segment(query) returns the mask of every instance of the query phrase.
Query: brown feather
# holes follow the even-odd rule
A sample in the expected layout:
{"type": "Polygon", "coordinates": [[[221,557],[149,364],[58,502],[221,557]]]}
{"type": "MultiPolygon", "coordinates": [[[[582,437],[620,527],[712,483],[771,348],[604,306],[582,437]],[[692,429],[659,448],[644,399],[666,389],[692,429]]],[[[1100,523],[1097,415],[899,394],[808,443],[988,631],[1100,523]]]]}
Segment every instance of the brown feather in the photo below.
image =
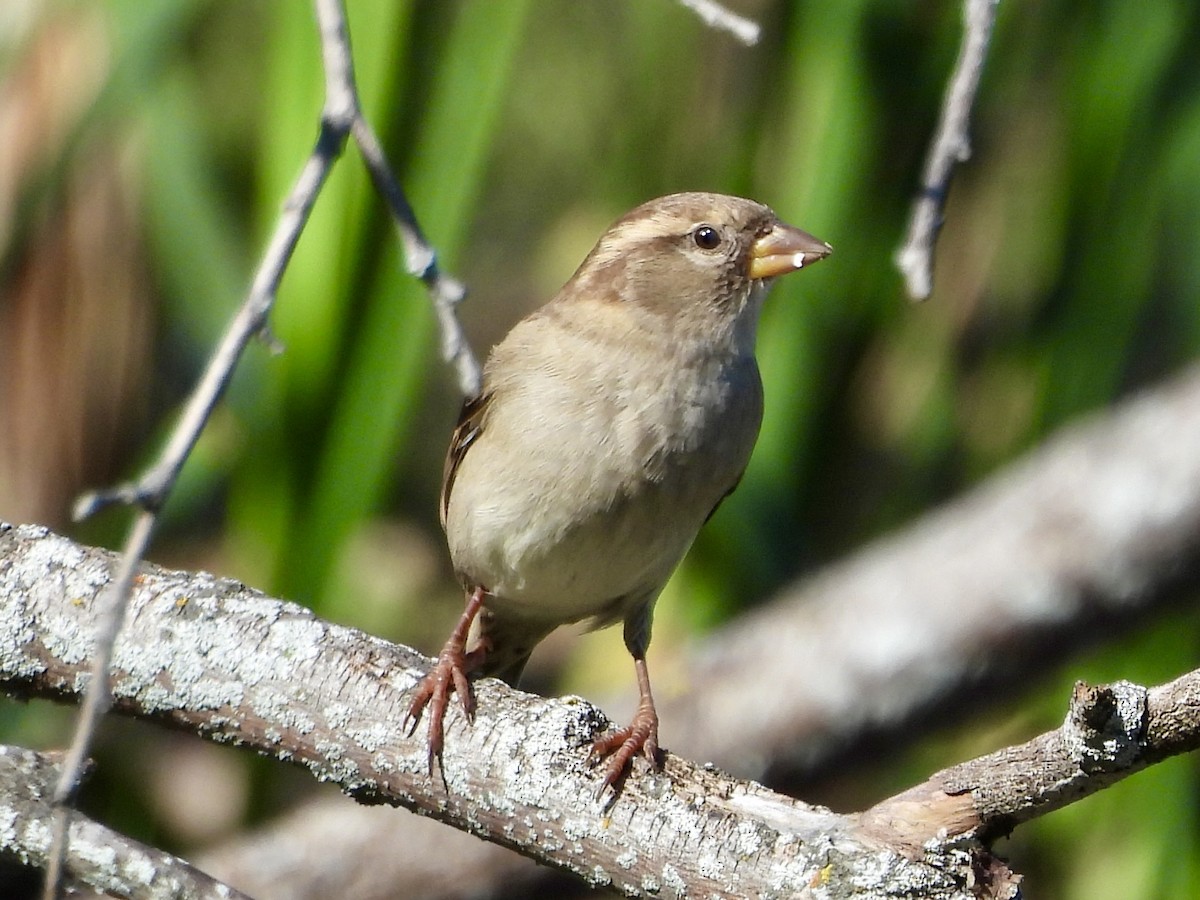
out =
{"type": "Polygon", "coordinates": [[[491,400],[493,396],[491,392],[481,392],[480,394],[467,400],[461,409],[459,419],[452,435],[444,465],[440,502],[440,520],[444,530],[451,493],[458,470],[467,452],[482,432],[491,400]]]}

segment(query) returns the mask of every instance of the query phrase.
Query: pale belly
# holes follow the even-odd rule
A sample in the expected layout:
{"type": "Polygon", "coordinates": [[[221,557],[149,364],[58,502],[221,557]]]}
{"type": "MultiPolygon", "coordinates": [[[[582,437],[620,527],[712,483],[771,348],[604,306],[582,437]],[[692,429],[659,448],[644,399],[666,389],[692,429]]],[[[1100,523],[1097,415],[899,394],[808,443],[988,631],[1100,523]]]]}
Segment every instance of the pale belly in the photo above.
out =
{"type": "MultiPolygon", "coordinates": [[[[596,616],[606,620],[622,617],[627,606],[655,597],[687,551],[710,508],[717,501],[704,492],[705,511],[700,512],[700,495],[682,496],[677,485],[669,491],[660,485],[647,485],[643,490],[615,499],[611,507],[586,511],[550,508],[545,503],[528,518],[511,516],[496,508],[475,511],[468,541],[454,553],[456,566],[469,580],[483,584],[497,599],[490,605],[497,615],[565,623],[596,616]]],[[[514,512],[525,504],[513,504],[514,512]]]]}
{"type": "Polygon", "coordinates": [[[506,420],[493,422],[463,459],[448,505],[446,527],[452,560],[464,582],[485,587],[495,598],[488,605],[496,617],[560,624],[597,616],[601,622],[621,618],[631,609],[655,598],[687,551],[710,512],[736,482],[749,459],[761,414],[761,395],[756,370],[749,377],[730,380],[729,389],[704,408],[665,396],[659,417],[606,415],[595,409],[574,417],[547,407],[545,390],[524,409],[518,401],[506,404],[506,420]],[[684,416],[692,416],[686,446],[674,439],[684,416]],[[528,452],[501,454],[495,448],[517,440],[528,452]]]}

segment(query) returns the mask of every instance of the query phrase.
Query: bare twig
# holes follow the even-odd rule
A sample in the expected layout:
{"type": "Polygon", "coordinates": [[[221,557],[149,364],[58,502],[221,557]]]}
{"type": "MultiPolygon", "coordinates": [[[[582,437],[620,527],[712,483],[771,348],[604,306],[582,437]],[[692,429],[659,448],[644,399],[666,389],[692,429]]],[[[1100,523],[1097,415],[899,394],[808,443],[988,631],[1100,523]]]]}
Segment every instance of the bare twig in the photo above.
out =
{"type": "MultiPolygon", "coordinates": [[[[290,193],[282,215],[251,286],[251,291],[222,339],[156,463],[135,482],[81,497],[74,510],[75,518],[83,518],[116,501],[142,507],[125,545],[121,572],[101,612],[104,630],[97,634],[89,682],[89,695],[78,718],[68,759],[54,794],[61,810],[54,829],[59,837],[66,834],[67,803],[77,787],[79,765],[88,755],[96,723],[108,707],[107,673],[114,642],[124,617],[132,577],[149,544],[160,509],[218,400],[226,390],[241,354],[254,336],[267,334],[267,320],[282,275],[320,189],[345,139],[339,141],[329,119],[324,119],[317,144],[290,193]]],[[[44,895],[48,900],[56,896],[63,849],[61,840],[51,853],[44,895]]]]}
{"type": "MultiPolygon", "coordinates": [[[[107,674],[113,644],[123,619],[133,573],[145,553],[161,507],[214,408],[230,382],[235,366],[253,336],[267,334],[267,320],[283,273],[325,178],[344,144],[348,126],[343,125],[340,137],[334,120],[324,115],[315,150],[306,162],[284,206],[284,210],[253,281],[248,296],[223,337],[156,463],[138,481],[80,497],[74,511],[76,519],[87,517],[99,509],[116,502],[138,505],[142,508],[125,546],[121,573],[101,613],[106,626],[97,636],[89,682],[89,696],[77,721],[67,764],[63,768],[55,796],[62,811],[56,823],[56,835],[66,835],[66,803],[75,791],[78,780],[78,765],[88,754],[97,720],[108,709],[107,674]]],[[[51,855],[44,896],[50,900],[57,894],[63,847],[60,841],[51,855]]]]}
{"type": "Polygon", "coordinates": [[[67,806],[77,787],[81,765],[88,754],[96,724],[109,706],[108,673],[113,646],[124,617],[134,573],[147,550],[160,510],[218,401],[226,390],[243,352],[256,334],[272,344],[268,319],[284,272],[328,174],[353,130],[375,182],[396,217],[410,270],[428,284],[433,295],[448,357],[455,362],[463,391],[472,396],[479,388],[479,368],[459,328],[452,309],[465,293],[458,282],[439,273],[435,253],[423,237],[412,212],[360,110],[342,0],[314,0],[320,34],[325,85],[325,97],[316,144],[292,188],[244,302],[227,329],[156,462],[135,481],[82,496],[75,505],[74,516],[80,520],[109,505],[120,502],[142,508],[126,542],[119,574],[100,611],[103,627],[97,632],[88,695],[78,718],[72,744],[54,795],[60,811],[53,826],[57,837],[49,858],[44,897],[52,898],[57,894],[68,826],[67,806]]]}
{"type": "Polygon", "coordinates": [[[939,123],[930,147],[923,174],[920,194],[914,202],[906,240],[896,256],[896,264],[905,278],[908,291],[913,300],[925,300],[932,291],[934,246],[942,224],[942,213],[955,166],[970,157],[969,119],[991,38],[998,0],[964,0],[964,27],[963,40],[944,100],[939,123]]]}
{"type": "Polygon", "coordinates": [[[407,272],[422,281],[429,290],[441,330],[443,358],[454,365],[460,389],[466,398],[477,396],[481,383],[481,368],[461,329],[455,311],[465,295],[465,288],[460,282],[440,270],[435,249],[426,239],[404,192],[389,165],[374,130],[361,112],[353,70],[353,65],[342,0],[314,0],[321,32],[323,60],[327,77],[327,105],[333,100],[341,111],[362,156],[376,190],[387,205],[395,223],[404,253],[407,272]]]}
{"type": "Polygon", "coordinates": [[[405,251],[406,267],[409,273],[423,281],[429,290],[440,325],[443,359],[454,365],[460,389],[465,398],[474,398],[480,393],[482,377],[481,368],[462,330],[455,309],[465,296],[463,284],[439,270],[435,251],[424,237],[406,197],[387,164],[375,133],[366,120],[359,116],[353,127],[353,134],[377,191],[389,206],[405,251]]]}
{"type": "MultiPolygon", "coordinates": [[[[229,900],[250,900],[245,894],[219,882],[183,860],[130,838],[76,813],[71,823],[71,852],[66,864],[68,872],[62,883],[76,888],[87,887],[108,896],[194,900],[205,898],[229,900]]],[[[61,754],[41,753],[17,747],[0,745],[0,820],[16,827],[0,828],[0,856],[19,859],[29,865],[44,866],[51,848],[51,820],[57,816],[49,799],[62,767],[61,754]]]]}
{"type": "Polygon", "coordinates": [[[72,814],[70,807],[79,784],[98,720],[108,710],[111,700],[107,675],[117,634],[120,630],[132,584],[134,570],[146,551],[156,519],[154,512],[142,511],[138,515],[124,548],[116,577],[109,589],[100,601],[101,615],[88,684],[77,720],[72,743],[61,767],[57,769],[58,779],[53,791],[52,841],[47,853],[44,897],[53,900],[61,883],[72,814]]]}
{"type": "Polygon", "coordinates": [[[938,772],[927,781],[881,803],[862,814],[862,826],[890,844],[914,849],[942,836],[972,835],[986,841],[1009,832],[1013,827],[1084,798],[1163,759],[1200,748],[1200,672],[1191,672],[1170,683],[1149,689],[1125,681],[1098,687],[1077,683],[1064,725],[1024,744],[1013,746],[938,772]]]}
{"type": "Polygon", "coordinates": [[[761,35],[761,28],[757,22],[737,14],[729,10],[715,0],[677,0],[680,4],[696,13],[709,27],[729,32],[744,44],[751,46],[757,43],[761,35]]]}

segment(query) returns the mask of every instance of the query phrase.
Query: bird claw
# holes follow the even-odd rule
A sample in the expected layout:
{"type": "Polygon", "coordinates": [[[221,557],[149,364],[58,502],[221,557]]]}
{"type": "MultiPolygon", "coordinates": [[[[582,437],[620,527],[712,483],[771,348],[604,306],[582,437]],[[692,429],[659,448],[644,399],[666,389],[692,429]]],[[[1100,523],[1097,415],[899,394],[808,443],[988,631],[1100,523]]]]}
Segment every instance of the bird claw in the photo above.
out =
{"type": "Polygon", "coordinates": [[[407,726],[407,736],[413,735],[427,708],[429,712],[428,766],[431,774],[436,760],[440,764],[444,742],[444,717],[450,701],[451,693],[458,692],[461,707],[468,722],[473,724],[475,707],[474,693],[467,675],[470,655],[447,647],[442,652],[432,668],[416,687],[414,696],[401,727],[407,726]]]}
{"type": "Polygon", "coordinates": [[[468,722],[473,724],[475,711],[475,696],[467,674],[481,668],[490,645],[485,641],[469,653],[464,650],[470,626],[483,604],[487,592],[480,586],[471,593],[464,612],[433,666],[415,688],[413,699],[401,725],[407,727],[407,736],[412,737],[427,707],[430,713],[428,753],[429,770],[432,775],[435,761],[440,765],[444,740],[444,719],[452,692],[458,692],[461,707],[468,722]]]}
{"type": "Polygon", "coordinates": [[[654,770],[660,770],[662,766],[661,753],[658,744],[658,720],[653,708],[640,707],[631,724],[624,728],[607,733],[594,741],[588,757],[588,764],[593,767],[600,764],[607,757],[602,780],[596,794],[596,799],[601,800],[607,792],[611,792],[610,804],[619,796],[622,787],[632,768],[633,761],[639,754],[644,756],[654,770]]]}

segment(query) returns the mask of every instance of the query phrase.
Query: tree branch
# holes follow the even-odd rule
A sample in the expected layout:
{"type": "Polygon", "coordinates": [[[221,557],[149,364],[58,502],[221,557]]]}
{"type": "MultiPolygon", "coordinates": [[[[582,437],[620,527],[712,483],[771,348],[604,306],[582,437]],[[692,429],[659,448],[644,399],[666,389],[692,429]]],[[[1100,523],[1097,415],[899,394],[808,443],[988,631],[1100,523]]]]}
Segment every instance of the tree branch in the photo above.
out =
{"type": "MultiPolygon", "coordinates": [[[[374,183],[396,218],[409,270],[420,276],[430,289],[442,332],[447,359],[454,361],[463,390],[470,397],[479,391],[480,369],[459,328],[453,309],[465,294],[461,284],[439,272],[434,251],[424,238],[408,202],[388,166],[373,132],[361,113],[342,0],[315,0],[325,80],[325,97],[317,142],[286,200],[278,222],[252,282],[248,296],[226,330],[156,462],[134,482],[84,495],[76,503],[73,516],[80,520],[111,504],[122,503],[141,507],[124,547],[120,571],[99,613],[102,624],[96,635],[89,682],[92,686],[77,719],[74,737],[55,792],[55,802],[65,809],[78,786],[81,767],[89,751],[97,722],[110,705],[106,678],[116,637],[123,624],[133,571],[147,551],[160,510],[215,407],[229,385],[235,369],[251,339],[257,335],[271,342],[268,321],[280,281],[326,178],[353,129],[374,183]]],[[[55,850],[51,853],[44,896],[51,900],[57,892],[66,824],[65,811],[55,822],[55,850]]]]}
{"type": "Polygon", "coordinates": [[[375,133],[367,121],[359,115],[354,124],[353,134],[376,189],[391,211],[404,252],[407,271],[427,285],[439,324],[443,359],[454,366],[460,390],[466,398],[476,397],[481,390],[482,369],[468,342],[457,317],[456,308],[466,295],[462,283],[440,271],[435,250],[426,240],[405,195],[387,163],[375,133]]]}
{"type": "Polygon", "coordinates": [[[906,239],[896,257],[896,265],[904,276],[910,297],[915,300],[926,300],[932,290],[934,248],[942,223],[942,213],[955,166],[970,157],[969,119],[991,38],[998,0],[964,0],[964,33],[959,55],[949,82],[938,125],[931,143],[924,170],[921,190],[914,203],[906,239]]]}
{"type": "MultiPolygon", "coordinates": [[[[124,546],[121,571],[99,613],[103,626],[96,634],[89,683],[93,686],[81,709],[70,750],[55,792],[55,802],[64,809],[78,787],[80,768],[89,751],[97,722],[110,706],[106,678],[114,642],[124,620],[133,570],[146,553],[161,507],[216,404],[227,387],[244,350],[255,335],[268,335],[267,321],[281,277],[321,187],[345,140],[338,137],[330,119],[324,117],[318,142],[289,195],[284,211],[253,281],[250,293],[222,338],[155,464],[134,482],[83,495],[74,507],[75,519],[85,518],[113,503],[126,503],[142,507],[124,546]]],[[[56,849],[51,855],[44,897],[53,900],[60,880],[62,837],[66,832],[65,810],[55,823],[56,849]]]]}
{"type": "MultiPolygon", "coordinates": [[[[637,895],[806,896],[819,884],[853,885],[861,897],[965,898],[971,869],[992,864],[981,845],[937,847],[917,861],[861,835],[854,821],[670,755],[661,774],[639,768],[626,784],[620,801],[608,812],[593,800],[598,776],[585,765],[589,743],[610,724],[596,708],[577,698],[550,700],[523,694],[490,679],[478,683],[479,709],[470,727],[455,707],[449,715],[442,779],[428,775],[424,733],[408,736],[401,727],[411,691],[429,661],[403,648],[321,620],[303,608],[266,597],[233,581],[146,566],[139,575],[112,668],[113,708],[304,766],[362,801],[402,805],[514,849],[594,884],[637,895]]],[[[93,609],[116,561],[108,552],[77,545],[35,526],[3,527],[0,542],[0,685],[13,694],[75,701],[87,679],[86,652],[95,631],[93,609]]]]}
{"type": "MultiPolygon", "coordinates": [[[[70,816],[70,845],[65,864],[67,885],[75,891],[85,887],[101,892],[141,900],[200,900],[204,898],[231,900],[250,900],[247,896],[223,884],[182,860],[108,829],[76,812],[70,816]]],[[[52,850],[52,827],[56,809],[50,798],[58,781],[63,763],[61,754],[45,754],[0,744],[0,823],[0,853],[24,864],[45,868],[52,850]]]]}
{"type": "MultiPolygon", "coordinates": [[[[311,612],[213,576],[145,567],[138,576],[127,625],[113,659],[114,708],[306,767],[364,802],[404,805],[574,874],[593,885],[613,887],[630,895],[716,893],[725,896],[810,895],[817,886],[854,888],[860,897],[890,897],[910,892],[925,897],[1014,896],[1016,877],[988,853],[985,842],[1018,824],[1096,791],[1156,761],[1200,746],[1200,671],[1150,690],[1122,682],[1100,688],[1078,687],[1062,729],[950,769],[858,816],[838,816],[669,754],[662,774],[638,767],[614,809],[606,811],[592,799],[597,775],[585,766],[588,745],[609,723],[596,708],[577,698],[549,700],[514,691],[491,679],[477,685],[481,703],[472,727],[453,709],[441,780],[426,773],[424,735],[407,735],[400,726],[410,693],[428,662],[412,651],[318,619],[311,612]]],[[[12,694],[77,700],[88,671],[82,652],[95,626],[90,611],[106,586],[117,560],[106,551],[83,547],[35,526],[0,527],[0,684],[12,694]]]]}
{"type": "Polygon", "coordinates": [[[862,815],[863,828],[894,845],[897,837],[914,851],[945,832],[951,821],[950,833],[987,840],[1008,833],[1015,826],[1086,797],[1163,759],[1200,748],[1200,672],[1193,672],[1151,690],[1125,681],[1095,688],[1077,682],[1065,723],[1060,728],[1029,741],[941,771],[922,784],[877,805],[862,815]]]}

